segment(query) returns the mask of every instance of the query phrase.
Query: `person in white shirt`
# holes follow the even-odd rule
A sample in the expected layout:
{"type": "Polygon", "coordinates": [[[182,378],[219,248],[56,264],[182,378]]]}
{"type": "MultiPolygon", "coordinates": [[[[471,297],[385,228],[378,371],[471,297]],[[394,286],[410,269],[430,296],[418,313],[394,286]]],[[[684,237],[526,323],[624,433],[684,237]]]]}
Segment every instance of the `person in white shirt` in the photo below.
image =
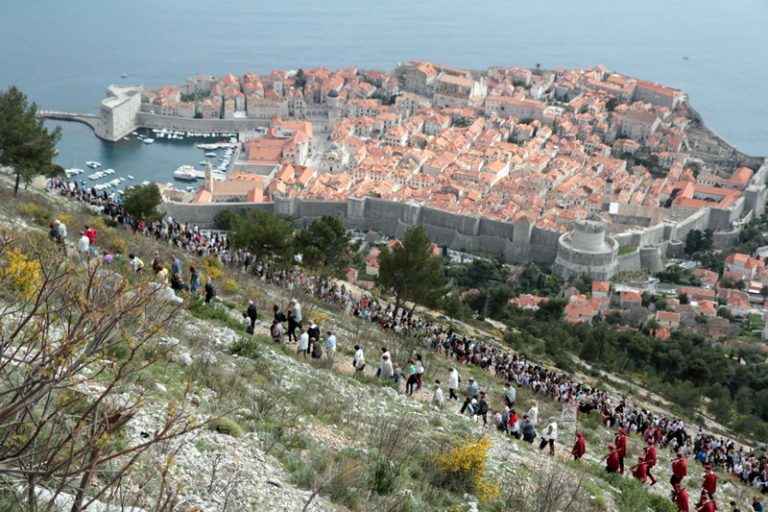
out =
{"type": "Polygon", "coordinates": [[[302,321],[302,309],[300,303],[295,299],[291,299],[290,304],[291,309],[293,312],[294,319],[297,323],[297,324],[301,325],[302,321]]]}
{"type": "Polygon", "coordinates": [[[378,373],[378,376],[383,379],[392,379],[394,374],[394,370],[393,365],[387,354],[382,356],[378,373]]]}
{"type": "Polygon", "coordinates": [[[416,367],[416,390],[420,390],[422,386],[422,380],[425,369],[423,363],[421,354],[416,354],[416,359],[415,363],[416,367]]]}
{"type": "Polygon", "coordinates": [[[381,348],[380,364],[378,369],[377,370],[376,376],[378,377],[380,376],[381,368],[381,362],[382,362],[386,359],[391,361],[390,353],[389,352],[386,346],[381,348]]]}
{"type": "Polygon", "coordinates": [[[353,365],[357,373],[358,372],[363,372],[365,366],[365,362],[363,350],[359,345],[355,345],[355,352],[353,361],[353,365]]]}
{"type": "Polygon", "coordinates": [[[435,382],[433,398],[431,403],[439,408],[443,408],[445,402],[440,380],[436,380],[435,382]]]}
{"type": "Polygon", "coordinates": [[[548,444],[550,448],[550,456],[554,456],[555,452],[555,442],[557,439],[557,434],[558,429],[557,424],[554,419],[551,419],[549,423],[542,433],[542,439],[539,447],[542,451],[548,444]]]}
{"type": "Polygon", "coordinates": [[[458,395],[457,397],[456,390],[458,389],[460,378],[458,371],[454,368],[449,368],[448,377],[449,399],[458,400],[458,395]]]}
{"type": "Polygon", "coordinates": [[[328,358],[331,362],[333,362],[337,346],[337,340],[334,334],[330,331],[327,332],[326,346],[328,358]]]}
{"type": "Polygon", "coordinates": [[[80,256],[80,263],[86,265],[88,260],[90,244],[90,240],[84,232],[80,232],[80,237],[77,242],[77,246],[78,252],[80,256]]]}
{"type": "Polygon", "coordinates": [[[298,343],[297,353],[301,354],[303,358],[307,359],[306,358],[309,351],[309,335],[303,327],[300,330],[300,334],[299,338],[298,343]]]}
{"type": "Polygon", "coordinates": [[[538,408],[538,404],[536,400],[530,400],[529,405],[529,409],[527,415],[535,427],[538,419],[538,414],[539,410],[538,408]]]}

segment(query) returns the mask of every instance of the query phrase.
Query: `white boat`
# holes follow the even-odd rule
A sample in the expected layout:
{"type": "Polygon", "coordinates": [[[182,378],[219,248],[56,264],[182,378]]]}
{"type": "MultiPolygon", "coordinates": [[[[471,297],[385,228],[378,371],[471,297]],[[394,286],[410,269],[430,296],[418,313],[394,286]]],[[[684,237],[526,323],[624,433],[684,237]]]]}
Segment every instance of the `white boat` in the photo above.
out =
{"type": "Polygon", "coordinates": [[[128,74],[125,72],[124,71],[121,75],[121,79],[122,77],[123,79],[128,77],[128,74]]]}
{"type": "Polygon", "coordinates": [[[103,171],[105,175],[111,175],[115,173],[116,171],[114,169],[110,168],[108,169],[106,169],[103,171]]]}
{"type": "Polygon", "coordinates": [[[194,167],[187,165],[182,165],[174,171],[173,175],[174,179],[182,181],[194,181],[201,177],[204,177],[203,171],[198,171],[194,169],[194,167]]]}
{"type": "Polygon", "coordinates": [[[147,144],[151,144],[155,142],[156,141],[152,138],[145,138],[144,140],[143,138],[143,143],[147,144]]]}
{"type": "Polygon", "coordinates": [[[96,161],[87,161],[86,164],[89,167],[94,169],[102,166],[102,164],[100,162],[96,161]]]}
{"type": "Polygon", "coordinates": [[[128,141],[130,140],[130,138],[126,136],[127,137],[123,137],[123,140],[128,141]]]}
{"type": "Polygon", "coordinates": [[[127,175],[127,177],[129,180],[133,180],[135,179],[134,176],[130,175],[127,175]]]}
{"type": "Polygon", "coordinates": [[[206,155],[204,156],[211,158],[215,157],[218,155],[214,152],[209,152],[204,154],[206,155]]]}
{"type": "Polygon", "coordinates": [[[147,180],[143,181],[142,181],[141,185],[145,186],[150,184],[151,183],[147,180]]]}

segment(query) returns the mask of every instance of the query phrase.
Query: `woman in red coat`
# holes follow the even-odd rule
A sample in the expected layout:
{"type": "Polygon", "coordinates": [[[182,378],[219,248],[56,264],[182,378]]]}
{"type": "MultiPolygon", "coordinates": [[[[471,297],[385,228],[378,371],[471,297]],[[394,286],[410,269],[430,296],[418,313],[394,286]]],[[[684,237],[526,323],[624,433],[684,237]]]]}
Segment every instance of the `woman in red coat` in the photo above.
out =
{"type": "Polygon", "coordinates": [[[576,433],[576,439],[571,452],[574,457],[574,460],[578,460],[584,455],[586,451],[586,447],[585,440],[583,436],[582,432],[578,431],[576,433]]]}
{"type": "Polygon", "coordinates": [[[681,484],[678,483],[673,485],[674,489],[672,499],[678,510],[682,512],[689,512],[689,496],[687,490],[681,487],[681,484]]]}

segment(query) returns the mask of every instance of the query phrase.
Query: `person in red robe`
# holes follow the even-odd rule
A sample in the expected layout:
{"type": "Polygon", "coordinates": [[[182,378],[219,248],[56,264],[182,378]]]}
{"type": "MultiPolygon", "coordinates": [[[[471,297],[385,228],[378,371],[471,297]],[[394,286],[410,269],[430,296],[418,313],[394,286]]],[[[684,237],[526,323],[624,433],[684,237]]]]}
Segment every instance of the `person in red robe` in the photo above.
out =
{"type": "Polygon", "coordinates": [[[638,464],[636,464],[630,468],[633,476],[637,479],[644,485],[645,485],[648,479],[647,465],[642,456],[638,458],[638,464]]]}
{"type": "Polygon", "coordinates": [[[585,454],[586,450],[586,444],[582,432],[578,431],[576,433],[576,439],[571,452],[574,458],[574,460],[578,460],[585,454]]]}
{"type": "Polygon", "coordinates": [[[684,512],[690,512],[689,505],[689,496],[687,490],[683,488],[679,482],[673,485],[674,491],[673,489],[672,500],[678,510],[684,512]]]}
{"type": "Polygon", "coordinates": [[[616,450],[619,455],[620,461],[620,471],[623,475],[625,467],[624,461],[627,454],[627,438],[625,432],[623,428],[619,428],[615,436],[615,442],[616,450]]]}
{"type": "Polygon", "coordinates": [[[704,468],[706,472],[704,477],[702,486],[703,490],[707,492],[710,498],[714,497],[717,489],[717,476],[714,471],[710,464],[706,464],[704,468]]]}
{"type": "Polygon", "coordinates": [[[711,499],[706,490],[702,490],[699,500],[696,505],[696,512],[714,512],[718,511],[716,502],[712,499],[711,499]]]}
{"type": "Polygon", "coordinates": [[[620,466],[619,456],[615,449],[615,445],[608,445],[609,453],[605,458],[606,462],[606,469],[608,473],[615,473],[619,472],[620,466]]]}
{"type": "Polygon", "coordinates": [[[687,475],[687,462],[681,451],[677,450],[676,454],[676,458],[672,462],[672,476],[669,482],[674,486],[682,481],[687,475]]]}
{"type": "Polygon", "coordinates": [[[651,482],[651,486],[655,485],[657,481],[651,472],[657,461],[656,448],[652,439],[648,439],[646,448],[644,454],[643,458],[647,466],[647,475],[651,482]]]}

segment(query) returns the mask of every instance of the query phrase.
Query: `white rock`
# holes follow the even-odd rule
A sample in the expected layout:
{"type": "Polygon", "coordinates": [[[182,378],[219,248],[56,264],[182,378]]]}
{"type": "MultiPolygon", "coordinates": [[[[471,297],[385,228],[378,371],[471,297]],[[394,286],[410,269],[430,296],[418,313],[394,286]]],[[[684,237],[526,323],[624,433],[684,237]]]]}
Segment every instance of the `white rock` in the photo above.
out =
{"type": "Polygon", "coordinates": [[[193,359],[189,352],[186,352],[186,351],[179,354],[175,357],[175,362],[183,366],[188,366],[192,365],[193,361],[193,359]]]}

